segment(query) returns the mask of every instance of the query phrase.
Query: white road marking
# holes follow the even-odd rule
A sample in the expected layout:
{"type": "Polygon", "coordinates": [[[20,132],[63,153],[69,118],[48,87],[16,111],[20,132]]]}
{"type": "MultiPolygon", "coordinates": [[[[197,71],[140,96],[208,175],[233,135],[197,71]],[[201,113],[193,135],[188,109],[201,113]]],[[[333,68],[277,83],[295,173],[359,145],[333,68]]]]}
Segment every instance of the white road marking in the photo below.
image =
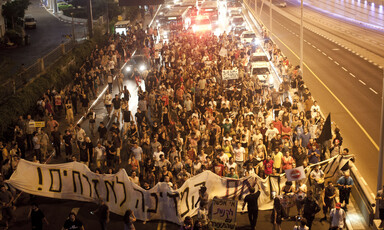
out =
{"type": "Polygon", "coordinates": [[[333,48],[335,49],[331,49],[335,51],[340,50],[337,48],[333,48]]]}
{"type": "Polygon", "coordinates": [[[356,78],[356,76],[354,74],[350,73],[349,73],[352,77],[356,78]]]}
{"type": "Polygon", "coordinates": [[[345,69],[347,68],[341,67],[343,70],[347,72],[349,70],[345,69]]]}
{"type": "Polygon", "coordinates": [[[339,63],[335,61],[333,62],[337,65],[339,65],[339,63]]]}
{"type": "Polygon", "coordinates": [[[361,80],[359,80],[360,83],[364,85],[366,85],[366,83],[361,80]]]}
{"type": "Polygon", "coordinates": [[[334,59],[329,56],[327,57],[331,60],[332,60],[334,59]]]}
{"type": "Polygon", "coordinates": [[[326,56],[328,55],[324,52],[321,53],[326,56]]]}
{"type": "Polygon", "coordinates": [[[311,46],[316,49],[317,47],[314,45],[311,46]]]}
{"type": "Polygon", "coordinates": [[[378,94],[378,92],[377,92],[371,88],[369,88],[373,93],[378,94]]]}

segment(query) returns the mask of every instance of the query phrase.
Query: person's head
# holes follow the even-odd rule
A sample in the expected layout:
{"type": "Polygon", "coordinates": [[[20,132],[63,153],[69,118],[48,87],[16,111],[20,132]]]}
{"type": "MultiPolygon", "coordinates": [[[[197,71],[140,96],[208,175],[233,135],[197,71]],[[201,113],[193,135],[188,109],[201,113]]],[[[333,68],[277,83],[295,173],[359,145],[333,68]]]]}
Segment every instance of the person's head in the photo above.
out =
{"type": "Polygon", "coordinates": [[[328,187],[331,188],[333,187],[333,182],[332,181],[328,181],[328,187]]]}
{"type": "Polygon", "coordinates": [[[236,168],[232,167],[230,169],[230,174],[233,174],[231,175],[235,174],[235,169],[236,168]]]}
{"type": "Polygon", "coordinates": [[[344,173],[344,177],[347,178],[351,177],[350,176],[350,175],[349,171],[345,171],[344,173]]]}
{"type": "Polygon", "coordinates": [[[254,187],[250,187],[249,190],[251,194],[254,193],[255,193],[255,188],[254,187]]]}
{"type": "Polygon", "coordinates": [[[132,171],[131,176],[131,177],[135,178],[136,176],[136,171],[132,171]]]}
{"type": "Polygon", "coordinates": [[[127,209],[125,213],[125,215],[130,216],[134,213],[133,212],[131,209],[127,209]]]}
{"type": "Polygon", "coordinates": [[[34,211],[37,211],[38,210],[38,206],[37,203],[32,203],[31,206],[34,211]]]}
{"type": "Polygon", "coordinates": [[[70,212],[69,217],[69,218],[73,223],[76,219],[76,214],[74,212],[70,212]]]}
{"type": "Polygon", "coordinates": [[[346,155],[350,154],[349,153],[349,149],[348,148],[344,148],[343,150],[343,154],[346,155]]]}
{"type": "Polygon", "coordinates": [[[340,204],[339,202],[335,204],[335,208],[337,209],[341,209],[341,202],[340,204]]]}

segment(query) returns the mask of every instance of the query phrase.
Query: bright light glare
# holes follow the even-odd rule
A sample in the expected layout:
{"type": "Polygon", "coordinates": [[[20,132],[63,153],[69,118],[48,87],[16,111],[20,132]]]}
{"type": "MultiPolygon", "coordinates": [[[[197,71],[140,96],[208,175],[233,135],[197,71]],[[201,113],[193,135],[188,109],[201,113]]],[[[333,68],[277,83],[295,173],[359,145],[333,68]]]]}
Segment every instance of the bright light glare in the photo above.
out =
{"type": "Polygon", "coordinates": [[[272,84],[274,83],[274,81],[272,77],[269,77],[269,83],[272,84]]]}
{"type": "Polygon", "coordinates": [[[144,65],[141,65],[139,68],[140,71],[144,71],[146,69],[144,65]]]}
{"type": "Polygon", "coordinates": [[[255,38],[253,44],[255,45],[259,45],[260,44],[260,40],[257,38],[255,38]]]}
{"type": "Polygon", "coordinates": [[[128,66],[124,69],[128,72],[130,72],[132,70],[130,66],[128,66]]]}

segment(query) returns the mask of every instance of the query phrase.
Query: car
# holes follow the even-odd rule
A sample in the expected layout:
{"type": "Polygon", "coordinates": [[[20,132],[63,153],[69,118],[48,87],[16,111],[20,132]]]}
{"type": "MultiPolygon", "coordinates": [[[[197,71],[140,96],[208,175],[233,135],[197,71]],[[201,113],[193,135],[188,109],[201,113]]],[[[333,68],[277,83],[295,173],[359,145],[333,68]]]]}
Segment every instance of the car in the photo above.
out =
{"type": "Polygon", "coordinates": [[[37,22],[34,18],[34,17],[30,15],[26,15],[24,18],[24,26],[27,30],[29,28],[36,29],[36,22],[37,22]]]}
{"type": "Polygon", "coordinates": [[[267,55],[263,52],[256,52],[251,54],[249,60],[250,64],[258,62],[264,62],[269,63],[269,60],[267,55]]]}
{"type": "Polygon", "coordinates": [[[241,42],[244,43],[250,43],[255,41],[257,37],[256,38],[256,34],[252,31],[245,31],[241,33],[240,38],[241,42]]]}
{"type": "Polygon", "coordinates": [[[241,26],[236,26],[231,28],[233,32],[233,33],[235,36],[239,36],[245,31],[247,31],[247,29],[245,25],[239,25],[241,26]]]}
{"type": "Polygon", "coordinates": [[[125,76],[129,76],[133,73],[134,69],[136,69],[141,73],[150,68],[150,63],[149,59],[146,56],[138,54],[133,56],[132,56],[130,60],[124,64],[123,68],[123,72],[125,76]]]}
{"type": "Polygon", "coordinates": [[[246,24],[244,18],[241,16],[235,16],[237,17],[232,17],[230,22],[230,26],[233,27],[234,27],[238,26],[243,25],[245,26],[246,24]]]}
{"type": "Polygon", "coordinates": [[[230,9],[232,10],[228,10],[228,16],[231,17],[241,16],[241,10],[235,9],[230,9]]]}
{"type": "Polygon", "coordinates": [[[211,21],[208,17],[204,16],[198,16],[196,17],[192,19],[191,18],[192,30],[194,33],[203,32],[211,32],[212,30],[212,26],[211,21]]]}
{"type": "Polygon", "coordinates": [[[264,88],[265,87],[273,87],[273,77],[271,74],[269,63],[265,62],[256,62],[251,64],[251,77],[253,78],[257,78],[264,88]]]}

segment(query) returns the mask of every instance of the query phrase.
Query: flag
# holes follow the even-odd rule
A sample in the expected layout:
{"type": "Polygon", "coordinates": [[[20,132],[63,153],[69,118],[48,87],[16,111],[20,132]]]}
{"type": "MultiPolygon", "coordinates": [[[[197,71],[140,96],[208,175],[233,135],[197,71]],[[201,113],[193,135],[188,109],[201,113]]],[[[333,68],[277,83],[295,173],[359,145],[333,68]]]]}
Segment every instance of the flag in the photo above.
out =
{"type": "Polygon", "coordinates": [[[317,140],[318,143],[321,144],[330,139],[332,139],[331,121],[331,115],[329,114],[325,122],[321,133],[318,139],[317,140]]]}
{"type": "Polygon", "coordinates": [[[287,179],[287,181],[297,181],[306,178],[305,172],[304,171],[304,167],[302,166],[298,167],[292,169],[289,169],[285,170],[286,175],[287,179]]]}

